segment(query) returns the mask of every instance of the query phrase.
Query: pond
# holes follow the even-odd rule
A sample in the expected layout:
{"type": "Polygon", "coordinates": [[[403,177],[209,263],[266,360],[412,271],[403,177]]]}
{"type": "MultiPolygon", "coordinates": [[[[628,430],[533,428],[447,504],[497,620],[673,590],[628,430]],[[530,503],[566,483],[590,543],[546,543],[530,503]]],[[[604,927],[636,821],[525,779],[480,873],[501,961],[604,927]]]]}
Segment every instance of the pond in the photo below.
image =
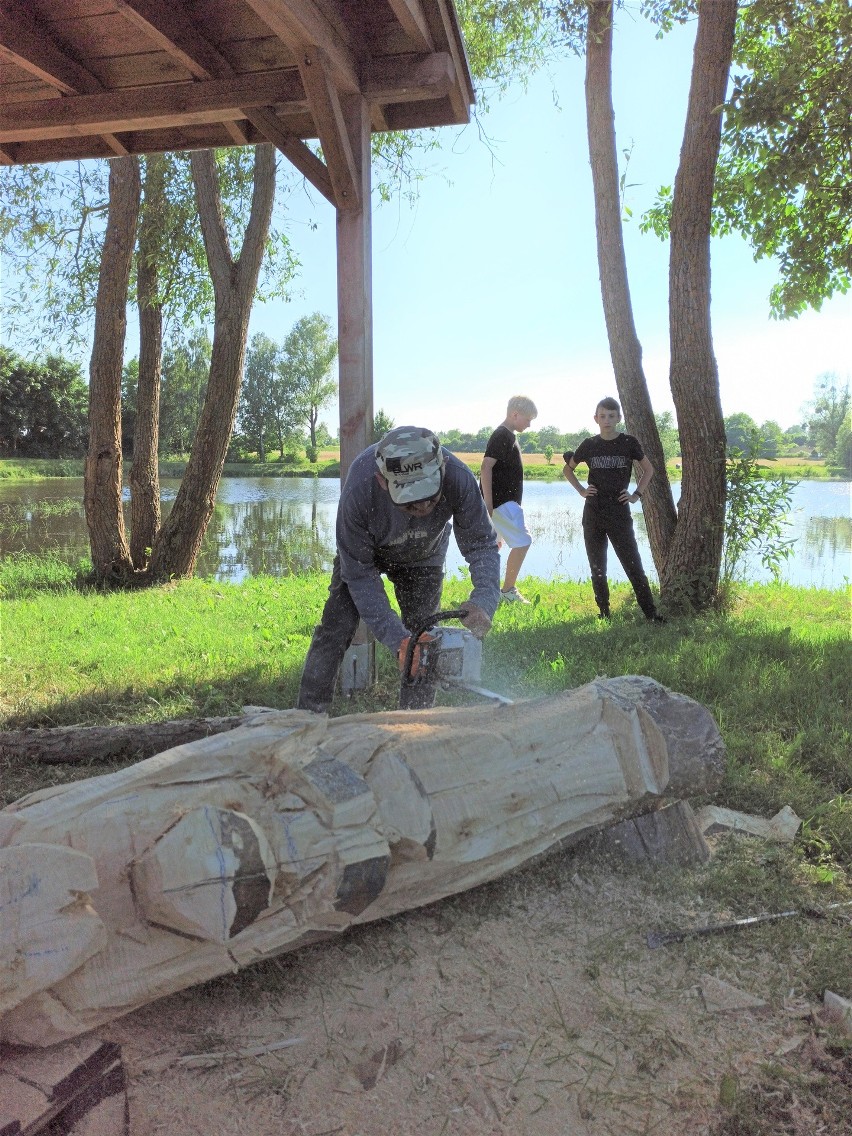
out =
{"type": "MultiPolygon", "coordinates": [[[[220,485],[214,514],[202,547],[197,574],[235,582],[256,574],[285,575],[330,568],[334,547],[334,524],[340,484],[334,479],[301,479],[224,478],[220,485]]],[[[852,526],[849,482],[803,481],[795,488],[787,538],[795,540],[794,553],[784,566],[782,578],[793,585],[840,589],[851,577],[852,526]]],[[[0,483],[0,554],[51,551],[72,563],[88,555],[88,537],[84,518],[82,479],[0,483]]],[[[522,573],[548,579],[587,579],[588,573],[581,528],[582,499],[565,483],[525,482],[524,507],[534,540],[522,573]]],[[[640,508],[634,514],[642,557],[651,578],[655,575],[640,508]]],[[[163,511],[167,513],[180,485],[175,479],[162,482],[163,511]]],[[[772,575],[758,563],[749,565],[745,576],[752,581],[768,581],[772,575]]],[[[451,540],[447,569],[452,573],[465,563],[451,540]]],[[[609,577],[616,581],[625,579],[617,560],[610,555],[609,577]]]]}

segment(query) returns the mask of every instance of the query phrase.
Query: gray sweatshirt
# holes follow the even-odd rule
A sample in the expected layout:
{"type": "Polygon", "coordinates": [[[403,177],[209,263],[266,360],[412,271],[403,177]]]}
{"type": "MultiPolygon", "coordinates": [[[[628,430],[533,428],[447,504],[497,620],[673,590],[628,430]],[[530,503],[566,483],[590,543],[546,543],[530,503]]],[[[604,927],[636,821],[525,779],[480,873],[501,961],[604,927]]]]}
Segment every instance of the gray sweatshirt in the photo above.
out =
{"type": "Polygon", "coordinates": [[[381,574],[388,565],[407,564],[443,567],[451,530],[470,569],[473,588],[470,598],[492,618],[499,602],[500,562],[496,537],[475,478],[467,466],[444,448],[444,475],[441,499],[429,516],[416,518],[394,504],[388,492],[378,483],[374,444],[355,458],[343,487],[337,515],[336,535],[342,575],[359,613],[378,640],[395,653],[408,632],[386,597],[381,574]]]}

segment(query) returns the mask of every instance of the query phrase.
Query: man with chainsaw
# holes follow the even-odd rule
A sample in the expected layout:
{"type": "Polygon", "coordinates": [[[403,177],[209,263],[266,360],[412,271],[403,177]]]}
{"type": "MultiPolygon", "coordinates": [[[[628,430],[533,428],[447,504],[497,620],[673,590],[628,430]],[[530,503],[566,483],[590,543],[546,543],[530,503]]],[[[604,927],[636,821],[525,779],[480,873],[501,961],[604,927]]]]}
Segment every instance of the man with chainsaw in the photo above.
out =
{"type": "MultiPolygon", "coordinates": [[[[500,562],[495,534],[476,480],[467,466],[441,445],[437,436],[428,429],[408,426],[396,428],[355,458],[341,492],[336,525],[337,548],[327,602],[312,639],[302,675],[297,707],[325,714],[331,704],[338,671],[361,617],[375,635],[397,658],[402,672],[411,631],[440,609],[445,559],[452,527],[460,551],[469,565],[473,589],[469,600],[459,606],[467,610],[462,622],[480,640],[487,634],[499,600],[500,562]],[[382,575],[386,575],[393,585],[402,618],[393,611],[385,592],[382,575]]],[[[434,704],[435,686],[422,683],[403,690],[400,708],[424,708],[434,704]]],[[[417,673],[420,649],[416,647],[410,673],[417,673]]]]}

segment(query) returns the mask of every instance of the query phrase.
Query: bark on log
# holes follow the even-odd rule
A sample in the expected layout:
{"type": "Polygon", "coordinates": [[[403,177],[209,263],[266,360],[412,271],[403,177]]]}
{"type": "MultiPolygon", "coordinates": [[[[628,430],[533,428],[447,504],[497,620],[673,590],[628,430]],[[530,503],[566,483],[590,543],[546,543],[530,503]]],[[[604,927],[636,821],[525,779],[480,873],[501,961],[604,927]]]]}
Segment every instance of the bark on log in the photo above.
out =
{"type": "Polygon", "coordinates": [[[76,764],[122,760],[141,760],[169,749],[244,725],[248,718],[244,715],[174,720],[128,725],[80,727],[74,726],[0,732],[0,756],[51,765],[76,764]]]}
{"type": "Polygon", "coordinates": [[[163,995],[363,923],[428,903],[487,881],[559,846],[567,837],[657,807],[662,796],[709,791],[721,779],[725,748],[708,710],[644,677],[597,681],[550,698],[511,705],[354,715],[333,720],[301,711],[264,712],[241,728],[171,750],[117,773],[32,794],[0,813],[0,1041],[46,1046],[77,1035],[163,995]]]}

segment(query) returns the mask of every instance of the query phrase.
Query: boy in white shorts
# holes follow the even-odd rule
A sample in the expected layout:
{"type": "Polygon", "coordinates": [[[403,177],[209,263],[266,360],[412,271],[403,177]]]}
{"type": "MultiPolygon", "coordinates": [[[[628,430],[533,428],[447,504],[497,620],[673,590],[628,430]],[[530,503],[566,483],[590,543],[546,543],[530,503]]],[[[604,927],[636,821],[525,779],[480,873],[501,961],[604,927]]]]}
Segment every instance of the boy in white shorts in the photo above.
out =
{"type": "Polygon", "coordinates": [[[481,467],[480,486],[487,509],[498,538],[508,546],[509,552],[501,594],[502,601],[528,603],[516,586],[516,581],[532,539],[525,522],[521,504],[523,491],[523,465],[516,434],[527,429],[538,412],[532,400],[523,396],[513,396],[508,403],[505,421],[492,433],[487,445],[481,467]]]}

